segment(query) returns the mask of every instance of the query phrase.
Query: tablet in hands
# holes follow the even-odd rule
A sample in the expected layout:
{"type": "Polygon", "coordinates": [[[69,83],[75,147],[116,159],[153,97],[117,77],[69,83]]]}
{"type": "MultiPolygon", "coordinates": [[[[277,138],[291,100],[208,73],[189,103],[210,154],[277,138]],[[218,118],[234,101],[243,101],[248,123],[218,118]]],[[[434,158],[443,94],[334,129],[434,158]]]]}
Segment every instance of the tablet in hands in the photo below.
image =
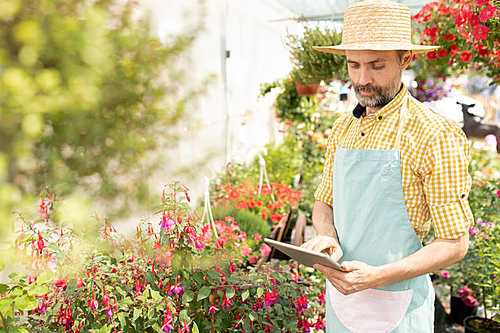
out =
{"type": "Polygon", "coordinates": [[[340,265],[327,254],[306,249],[286,243],[280,242],[266,238],[264,241],[287,255],[291,258],[297,261],[306,266],[313,267],[314,264],[319,264],[339,270],[344,271],[340,265]]]}

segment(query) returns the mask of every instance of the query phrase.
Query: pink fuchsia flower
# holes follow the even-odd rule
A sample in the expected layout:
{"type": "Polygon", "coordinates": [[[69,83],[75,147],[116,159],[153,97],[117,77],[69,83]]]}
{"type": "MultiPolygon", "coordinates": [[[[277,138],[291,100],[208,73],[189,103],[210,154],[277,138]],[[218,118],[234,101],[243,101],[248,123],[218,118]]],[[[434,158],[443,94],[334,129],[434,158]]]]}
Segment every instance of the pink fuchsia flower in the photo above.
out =
{"type": "Polygon", "coordinates": [[[219,310],[218,308],[214,306],[213,301],[213,300],[212,298],[211,305],[209,308],[209,313],[213,315],[213,313],[214,315],[216,311],[220,311],[219,310]]]}
{"type": "Polygon", "coordinates": [[[203,242],[202,244],[198,239],[195,243],[195,247],[199,249],[199,248],[203,248],[204,246],[203,242]]]}
{"type": "Polygon", "coordinates": [[[500,190],[497,190],[496,193],[500,200],[500,190]]]}
{"type": "Polygon", "coordinates": [[[174,293],[178,293],[183,294],[184,292],[184,290],[182,285],[178,285],[176,284],[172,289],[172,290],[174,293]]]}
{"type": "Polygon", "coordinates": [[[475,227],[472,227],[469,231],[472,236],[476,236],[477,235],[477,231],[475,227]]]}
{"type": "Polygon", "coordinates": [[[489,19],[495,15],[497,8],[496,6],[488,5],[482,10],[479,16],[480,21],[483,22],[487,21],[489,19]]]}
{"type": "Polygon", "coordinates": [[[106,311],[106,316],[111,317],[113,315],[113,311],[111,307],[108,307],[106,311]]]}
{"type": "Polygon", "coordinates": [[[243,256],[250,256],[252,252],[252,251],[245,242],[240,248],[240,251],[243,256]]]}
{"type": "Polygon", "coordinates": [[[253,235],[253,238],[259,242],[262,240],[262,236],[261,235],[256,233],[256,234],[253,235]]]}
{"type": "Polygon", "coordinates": [[[271,250],[271,249],[267,244],[263,244],[260,248],[259,251],[263,254],[261,255],[266,256],[270,254],[271,250]]]}
{"type": "Polygon", "coordinates": [[[95,294],[93,290],[92,292],[92,298],[90,302],[89,303],[90,308],[93,310],[97,310],[99,306],[99,302],[95,299],[95,294]]]}
{"type": "Polygon", "coordinates": [[[257,263],[258,259],[258,257],[256,256],[254,256],[250,258],[249,261],[250,264],[254,264],[257,263]]]}
{"type": "Polygon", "coordinates": [[[232,301],[231,299],[227,300],[225,293],[224,294],[222,303],[222,307],[228,307],[232,305],[233,305],[232,301]]]}
{"type": "Polygon", "coordinates": [[[451,279],[449,278],[451,277],[448,271],[444,270],[443,272],[442,270],[442,276],[447,279],[451,279]]]}

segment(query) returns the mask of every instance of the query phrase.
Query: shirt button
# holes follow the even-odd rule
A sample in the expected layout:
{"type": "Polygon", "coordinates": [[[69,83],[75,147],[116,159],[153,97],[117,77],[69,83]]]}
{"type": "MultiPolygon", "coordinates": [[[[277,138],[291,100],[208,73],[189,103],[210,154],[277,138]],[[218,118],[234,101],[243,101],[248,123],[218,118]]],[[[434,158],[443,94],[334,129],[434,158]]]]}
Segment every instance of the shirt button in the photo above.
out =
{"type": "Polygon", "coordinates": [[[465,194],[462,194],[461,197],[462,199],[465,198],[465,194]]]}
{"type": "Polygon", "coordinates": [[[361,136],[364,136],[366,134],[363,132],[362,131],[361,136]]]}
{"type": "Polygon", "coordinates": [[[378,119],[381,120],[382,120],[382,116],[379,116],[378,119]]]}

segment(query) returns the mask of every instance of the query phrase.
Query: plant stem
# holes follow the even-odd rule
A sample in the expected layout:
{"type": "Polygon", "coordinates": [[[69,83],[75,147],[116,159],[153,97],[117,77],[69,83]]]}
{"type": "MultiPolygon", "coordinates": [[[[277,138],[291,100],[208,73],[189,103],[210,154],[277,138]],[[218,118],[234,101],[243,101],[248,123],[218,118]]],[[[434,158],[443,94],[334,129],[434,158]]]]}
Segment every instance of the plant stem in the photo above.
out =
{"type": "Polygon", "coordinates": [[[485,318],[489,319],[488,318],[487,312],[486,308],[486,304],[485,297],[484,287],[481,287],[482,295],[483,302],[483,306],[485,318]]]}

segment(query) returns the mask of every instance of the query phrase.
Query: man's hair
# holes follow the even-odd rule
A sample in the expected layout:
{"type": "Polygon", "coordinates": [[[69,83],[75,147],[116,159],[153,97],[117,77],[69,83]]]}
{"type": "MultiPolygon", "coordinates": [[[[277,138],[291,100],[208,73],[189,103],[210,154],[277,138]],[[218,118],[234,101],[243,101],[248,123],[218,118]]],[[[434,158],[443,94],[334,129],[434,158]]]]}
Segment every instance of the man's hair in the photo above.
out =
{"type": "Polygon", "coordinates": [[[408,50],[396,50],[397,54],[397,58],[399,65],[402,65],[402,60],[407,51],[408,50]]]}

